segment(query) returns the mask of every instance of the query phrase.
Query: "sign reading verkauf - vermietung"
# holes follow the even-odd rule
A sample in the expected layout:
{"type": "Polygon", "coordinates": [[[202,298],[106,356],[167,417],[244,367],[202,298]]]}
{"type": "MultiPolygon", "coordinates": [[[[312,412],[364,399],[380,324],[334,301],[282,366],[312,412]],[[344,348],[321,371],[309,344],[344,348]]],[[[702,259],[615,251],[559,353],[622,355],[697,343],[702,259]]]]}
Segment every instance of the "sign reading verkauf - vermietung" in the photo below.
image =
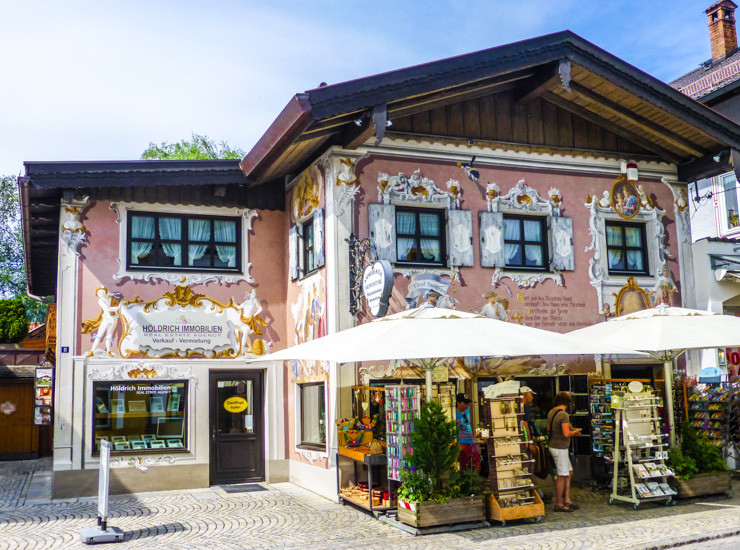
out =
{"type": "Polygon", "coordinates": [[[159,357],[169,354],[183,355],[190,351],[197,351],[206,355],[238,349],[235,331],[241,325],[239,312],[232,308],[161,307],[161,309],[147,308],[137,304],[130,304],[121,308],[121,315],[124,320],[125,332],[121,342],[121,353],[125,356],[137,350],[145,350],[150,356],[159,357]]]}
{"type": "Polygon", "coordinates": [[[371,314],[376,317],[382,317],[388,312],[389,300],[393,286],[393,271],[390,262],[383,260],[375,262],[364,270],[362,285],[364,294],[368,304],[371,314]]]}

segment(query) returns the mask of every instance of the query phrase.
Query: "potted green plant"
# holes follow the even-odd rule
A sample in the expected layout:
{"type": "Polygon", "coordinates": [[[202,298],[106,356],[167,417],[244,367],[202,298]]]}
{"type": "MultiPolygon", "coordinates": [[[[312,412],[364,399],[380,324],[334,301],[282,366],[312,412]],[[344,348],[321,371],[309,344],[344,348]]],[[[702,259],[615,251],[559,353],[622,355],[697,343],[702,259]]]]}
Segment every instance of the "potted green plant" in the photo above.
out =
{"type": "Polygon", "coordinates": [[[477,521],[484,521],[486,512],[482,493],[482,480],[478,472],[455,469],[459,453],[456,423],[447,419],[440,404],[430,400],[423,406],[412,435],[413,452],[408,459],[411,469],[402,475],[403,482],[398,492],[398,517],[400,521],[415,527],[429,527],[439,525],[477,521]]]}
{"type": "Polygon", "coordinates": [[[670,448],[667,464],[674,472],[677,492],[679,499],[726,492],[730,489],[731,476],[728,467],[723,460],[720,449],[713,444],[688,421],[684,421],[680,426],[681,438],[681,446],[670,448]]]}

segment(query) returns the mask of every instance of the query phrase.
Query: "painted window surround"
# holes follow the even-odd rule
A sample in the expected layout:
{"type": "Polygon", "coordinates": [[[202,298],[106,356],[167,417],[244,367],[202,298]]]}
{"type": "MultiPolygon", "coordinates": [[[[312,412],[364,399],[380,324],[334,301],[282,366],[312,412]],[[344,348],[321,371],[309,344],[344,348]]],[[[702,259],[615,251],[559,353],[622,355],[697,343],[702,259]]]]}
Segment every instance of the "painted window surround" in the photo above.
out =
{"type": "Polygon", "coordinates": [[[110,204],[110,208],[116,213],[119,226],[119,245],[118,258],[119,270],[113,277],[117,280],[125,278],[143,281],[164,281],[174,284],[186,285],[201,284],[212,281],[221,284],[236,284],[242,281],[253,283],[254,279],[250,273],[252,265],[249,258],[249,234],[252,229],[253,219],[259,215],[257,211],[252,209],[240,209],[216,207],[193,208],[180,205],[176,206],[153,203],[134,203],[118,202],[110,204]],[[126,264],[128,225],[128,211],[144,211],[177,214],[198,214],[215,216],[236,217],[241,217],[241,240],[242,244],[240,273],[225,273],[199,272],[191,270],[184,271],[130,270],[126,269],[126,264]]]}
{"type": "Polygon", "coordinates": [[[589,261],[589,276],[591,284],[597,289],[598,305],[600,311],[616,292],[626,284],[629,277],[633,277],[640,287],[652,289],[658,285],[662,268],[666,265],[666,259],[672,257],[665,243],[665,229],[662,221],[665,211],[653,206],[648,207],[642,206],[637,214],[629,221],[636,224],[644,224],[647,249],[647,274],[642,275],[616,274],[609,274],[607,251],[605,221],[621,222],[626,221],[615,212],[610,203],[607,192],[604,197],[600,200],[596,197],[584,205],[590,211],[589,224],[589,232],[591,236],[591,242],[584,252],[593,251],[593,256],[589,261]]]}

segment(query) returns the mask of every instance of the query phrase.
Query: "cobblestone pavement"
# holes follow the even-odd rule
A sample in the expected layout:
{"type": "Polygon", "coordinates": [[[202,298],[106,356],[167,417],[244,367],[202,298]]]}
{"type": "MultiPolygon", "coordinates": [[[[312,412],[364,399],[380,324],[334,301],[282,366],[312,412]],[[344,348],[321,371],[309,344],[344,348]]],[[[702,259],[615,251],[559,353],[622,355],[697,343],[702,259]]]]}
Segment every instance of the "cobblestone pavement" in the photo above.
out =
{"type": "MultiPolygon", "coordinates": [[[[126,537],[120,548],[175,549],[187,548],[252,549],[274,548],[307,550],[329,548],[347,549],[366,548],[410,549],[439,548],[563,549],[576,548],[626,549],[631,548],[667,548],[689,543],[695,548],[729,548],[740,536],[740,499],[738,495],[679,504],[671,507],[653,504],[636,511],[627,504],[608,506],[606,495],[584,490],[574,490],[583,509],[571,514],[554,513],[550,504],[541,524],[528,520],[476,530],[416,537],[349,507],[338,505],[289,483],[263,484],[267,491],[229,494],[220,488],[111,496],[109,524],[123,530],[126,537]]],[[[96,525],[96,498],[51,500],[47,461],[0,463],[0,549],[85,548],[79,537],[80,529],[96,525]]]]}

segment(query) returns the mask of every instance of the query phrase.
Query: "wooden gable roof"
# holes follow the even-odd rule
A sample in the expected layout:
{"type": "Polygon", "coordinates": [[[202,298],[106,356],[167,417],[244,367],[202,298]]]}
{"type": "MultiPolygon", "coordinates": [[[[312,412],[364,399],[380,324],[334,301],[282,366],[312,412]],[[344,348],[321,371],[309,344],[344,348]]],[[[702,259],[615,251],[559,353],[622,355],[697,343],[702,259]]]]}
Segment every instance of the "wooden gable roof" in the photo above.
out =
{"type": "Polygon", "coordinates": [[[301,171],[332,145],[355,149],[374,135],[411,134],[418,137],[476,140],[590,154],[611,153],[638,158],[643,157],[677,164],[682,180],[695,179],[713,171],[727,170],[734,155],[721,155],[721,164],[712,160],[719,152],[740,149],[740,126],[572,33],[567,31],[335,85],[324,86],[296,95],[240,164],[251,186],[278,180],[301,171]]]}

